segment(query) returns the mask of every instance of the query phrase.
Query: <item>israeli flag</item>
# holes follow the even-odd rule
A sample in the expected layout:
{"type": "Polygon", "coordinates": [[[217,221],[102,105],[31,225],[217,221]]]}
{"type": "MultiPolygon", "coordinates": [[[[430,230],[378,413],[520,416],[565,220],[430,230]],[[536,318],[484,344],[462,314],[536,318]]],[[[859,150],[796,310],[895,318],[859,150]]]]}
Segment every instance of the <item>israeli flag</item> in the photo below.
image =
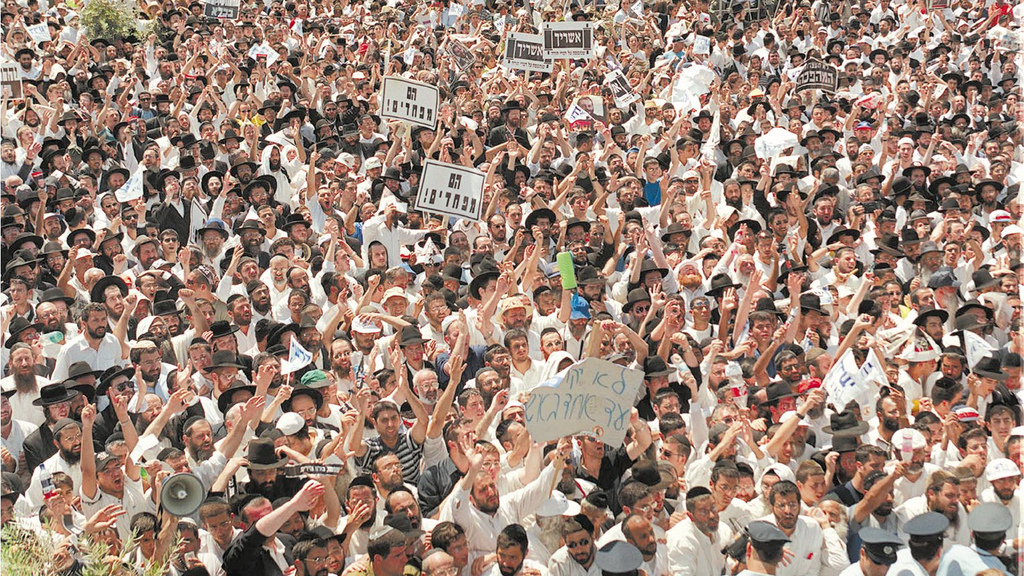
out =
{"type": "Polygon", "coordinates": [[[286,375],[296,371],[310,364],[313,358],[313,354],[304,349],[299,343],[297,338],[293,337],[291,341],[288,359],[282,363],[281,372],[286,375]]]}

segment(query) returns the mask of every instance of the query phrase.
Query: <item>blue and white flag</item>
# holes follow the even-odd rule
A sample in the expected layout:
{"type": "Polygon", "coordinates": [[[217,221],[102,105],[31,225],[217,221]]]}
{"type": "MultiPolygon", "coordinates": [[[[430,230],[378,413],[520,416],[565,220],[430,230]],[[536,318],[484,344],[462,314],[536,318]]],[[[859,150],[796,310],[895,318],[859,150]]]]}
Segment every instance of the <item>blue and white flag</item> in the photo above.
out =
{"type": "Polygon", "coordinates": [[[968,365],[973,369],[976,364],[985,357],[995,352],[995,349],[982,337],[969,330],[964,330],[962,334],[964,339],[965,349],[968,365]]]}
{"type": "Polygon", "coordinates": [[[313,358],[313,354],[303,348],[299,343],[297,338],[293,337],[291,340],[288,359],[281,364],[281,373],[287,375],[300,369],[311,363],[313,358]]]}
{"type": "Polygon", "coordinates": [[[880,373],[883,379],[885,374],[881,364],[873,354],[868,359],[861,368],[857,366],[852,350],[848,350],[844,355],[837,360],[823,379],[822,384],[827,394],[827,399],[838,410],[842,412],[851,401],[856,401],[861,408],[870,411],[874,408],[873,398],[878,387],[870,382],[877,379],[880,373]]]}
{"type": "Polygon", "coordinates": [[[136,170],[129,178],[119,189],[115,191],[115,197],[119,203],[126,203],[143,197],[143,175],[144,167],[140,164],[136,170]]]}

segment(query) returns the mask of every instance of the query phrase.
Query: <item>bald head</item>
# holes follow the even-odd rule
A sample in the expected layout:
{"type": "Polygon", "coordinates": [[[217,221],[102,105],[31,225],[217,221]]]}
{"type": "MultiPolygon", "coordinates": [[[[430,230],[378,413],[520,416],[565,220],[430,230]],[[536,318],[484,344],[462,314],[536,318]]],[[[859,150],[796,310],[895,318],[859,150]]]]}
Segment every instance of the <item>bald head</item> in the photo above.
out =
{"type": "Polygon", "coordinates": [[[441,549],[433,549],[422,559],[422,572],[423,576],[435,576],[454,566],[454,558],[441,549]]]}

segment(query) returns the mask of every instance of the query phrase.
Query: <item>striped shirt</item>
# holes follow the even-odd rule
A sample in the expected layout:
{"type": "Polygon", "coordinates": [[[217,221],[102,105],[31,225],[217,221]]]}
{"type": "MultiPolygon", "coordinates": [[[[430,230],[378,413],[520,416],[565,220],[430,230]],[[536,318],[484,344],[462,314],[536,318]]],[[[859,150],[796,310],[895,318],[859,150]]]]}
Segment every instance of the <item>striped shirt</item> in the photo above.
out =
{"type": "Polygon", "coordinates": [[[394,453],[399,459],[402,466],[404,481],[413,484],[417,484],[420,473],[420,464],[422,456],[422,444],[418,444],[405,429],[399,432],[398,439],[394,447],[388,447],[380,437],[366,439],[367,452],[361,457],[356,458],[356,464],[364,474],[373,474],[373,462],[381,455],[387,453],[394,453]]]}

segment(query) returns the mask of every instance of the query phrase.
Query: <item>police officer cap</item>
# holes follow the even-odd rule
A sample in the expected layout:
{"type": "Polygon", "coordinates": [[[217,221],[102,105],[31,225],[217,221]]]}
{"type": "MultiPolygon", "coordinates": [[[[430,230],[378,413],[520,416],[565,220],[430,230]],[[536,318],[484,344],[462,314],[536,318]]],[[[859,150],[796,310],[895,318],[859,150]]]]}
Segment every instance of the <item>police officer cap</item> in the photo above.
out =
{"type": "Polygon", "coordinates": [[[911,538],[925,539],[932,537],[941,535],[949,526],[949,520],[943,514],[935,512],[929,512],[916,516],[906,523],[904,530],[911,538]]]}
{"type": "Polygon", "coordinates": [[[751,544],[756,548],[770,548],[774,546],[780,546],[791,541],[776,525],[763,521],[753,521],[748,524],[747,529],[751,544]]]}
{"type": "Polygon", "coordinates": [[[637,547],[625,541],[613,541],[604,545],[597,551],[595,561],[597,565],[603,572],[621,574],[633,572],[643,564],[643,555],[637,547]]]}
{"type": "Polygon", "coordinates": [[[1011,527],[1013,522],[1011,513],[1006,506],[997,503],[989,502],[985,502],[977,505],[970,513],[968,517],[968,523],[969,527],[972,532],[988,533],[1002,533],[1008,531],[1011,527]]]}
{"type": "Polygon", "coordinates": [[[903,545],[901,540],[895,535],[878,528],[870,527],[862,527],[858,533],[863,543],[865,552],[871,560],[878,564],[890,565],[896,562],[897,556],[897,550],[903,545]]]}

